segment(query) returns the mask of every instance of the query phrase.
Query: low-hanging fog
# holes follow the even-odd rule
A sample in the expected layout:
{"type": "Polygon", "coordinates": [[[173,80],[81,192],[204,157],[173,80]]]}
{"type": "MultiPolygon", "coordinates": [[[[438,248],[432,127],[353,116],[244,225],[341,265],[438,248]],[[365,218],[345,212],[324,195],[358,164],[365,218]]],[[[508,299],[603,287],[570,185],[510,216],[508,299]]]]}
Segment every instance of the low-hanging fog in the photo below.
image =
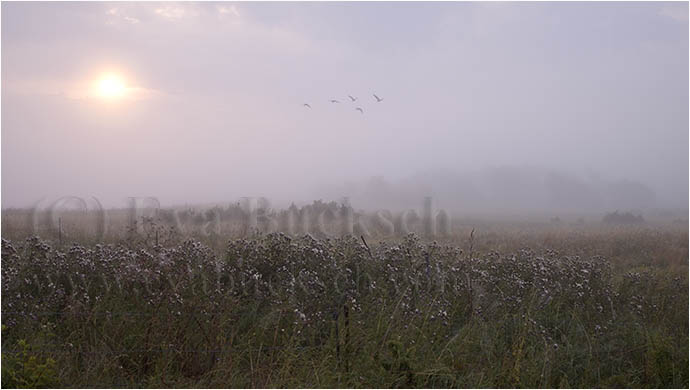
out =
{"type": "Polygon", "coordinates": [[[105,206],[123,206],[127,197],[156,196],[163,205],[230,202],[245,196],[264,196],[277,205],[349,197],[355,207],[403,207],[420,205],[423,196],[433,195],[442,205],[455,210],[590,211],[688,207],[688,3],[51,3],[2,3],[2,208],[23,207],[63,196],[97,197],[105,206]],[[93,97],[87,89],[102,72],[118,72],[125,81],[127,93],[114,98],[93,97]]]}

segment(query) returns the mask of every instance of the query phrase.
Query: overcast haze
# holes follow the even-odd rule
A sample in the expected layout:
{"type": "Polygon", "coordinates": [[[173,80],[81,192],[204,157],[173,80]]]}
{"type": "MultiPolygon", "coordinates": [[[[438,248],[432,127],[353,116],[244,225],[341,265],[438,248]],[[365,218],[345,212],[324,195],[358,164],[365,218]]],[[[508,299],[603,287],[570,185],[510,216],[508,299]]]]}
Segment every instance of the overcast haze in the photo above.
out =
{"type": "Polygon", "coordinates": [[[417,188],[419,192],[484,206],[538,208],[550,200],[549,206],[571,210],[622,207],[688,207],[688,3],[68,3],[2,3],[2,208],[28,206],[42,198],[53,199],[67,195],[98,198],[108,206],[124,205],[124,197],[157,196],[163,204],[233,201],[242,196],[264,196],[275,201],[305,201],[321,197],[360,196],[364,202],[367,186],[391,191],[417,188]],[[94,96],[91,86],[106,72],[119,74],[127,90],[122,97],[94,96]],[[385,100],[376,103],[374,92],[385,100]],[[359,97],[353,104],[346,95],[359,97]]]}

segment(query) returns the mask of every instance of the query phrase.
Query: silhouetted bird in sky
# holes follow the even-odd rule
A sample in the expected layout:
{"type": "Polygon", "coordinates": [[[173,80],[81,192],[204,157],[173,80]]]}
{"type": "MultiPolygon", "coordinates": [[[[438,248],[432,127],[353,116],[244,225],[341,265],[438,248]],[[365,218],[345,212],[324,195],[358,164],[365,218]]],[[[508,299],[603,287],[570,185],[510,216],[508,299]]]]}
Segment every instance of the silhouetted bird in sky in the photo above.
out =
{"type": "Polygon", "coordinates": [[[364,111],[363,110],[361,107],[358,107],[354,109],[357,110],[361,112],[363,114],[364,111]]]}
{"type": "Polygon", "coordinates": [[[329,101],[332,103],[341,103],[337,100],[333,99],[329,101]]]}
{"type": "Polygon", "coordinates": [[[303,106],[311,109],[311,106],[309,104],[305,103],[304,102],[303,106]]]}
{"type": "Polygon", "coordinates": [[[375,94],[372,95],[376,98],[377,102],[379,102],[383,101],[383,98],[380,98],[375,94]]]}
{"type": "Polygon", "coordinates": [[[357,100],[357,98],[350,95],[347,96],[351,99],[352,103],[353,102],[357,100]]]}

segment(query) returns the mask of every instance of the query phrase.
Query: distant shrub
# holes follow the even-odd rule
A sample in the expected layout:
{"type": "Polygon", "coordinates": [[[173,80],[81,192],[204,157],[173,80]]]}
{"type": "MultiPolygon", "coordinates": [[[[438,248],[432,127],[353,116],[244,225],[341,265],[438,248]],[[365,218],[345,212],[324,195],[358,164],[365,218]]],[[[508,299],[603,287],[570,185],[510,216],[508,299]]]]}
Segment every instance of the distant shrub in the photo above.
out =
{"type": "Polygon", "coordinates": [[[626,225],[643,224],[645,221],[641,215],[636,216],[629,212],[624,213],[620,213],[616,210],[615,212],[606,214],[602,220],[604,224],[613,225],[626,225]]]}

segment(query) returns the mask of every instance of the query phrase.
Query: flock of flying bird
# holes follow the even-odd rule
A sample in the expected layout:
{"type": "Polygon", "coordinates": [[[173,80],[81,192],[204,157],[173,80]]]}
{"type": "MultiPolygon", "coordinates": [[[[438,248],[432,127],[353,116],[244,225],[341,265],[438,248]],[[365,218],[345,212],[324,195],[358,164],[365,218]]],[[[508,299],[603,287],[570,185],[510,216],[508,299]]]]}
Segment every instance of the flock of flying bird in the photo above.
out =
{"type": "MultiPolygon", "coordinates": [[[[373,94],[373,96],[376,100],[377,104],[385,99],[379,97],[375,94],[373,94]]],[[[348,96],[352,103],[353,103],[358,100],[358,98],[351,95],[348,95],[348,96]]],[[[359,111],[363,115],[364,111],[361,107],[356,107],[355,110],[359,111]]],[[[310,104],[304,102],[303,106],[310,109],[312,108],[310,104]]],[[[329,103],[341,103],[341,102],[335,99],[331,99],[329,103]]]]}

